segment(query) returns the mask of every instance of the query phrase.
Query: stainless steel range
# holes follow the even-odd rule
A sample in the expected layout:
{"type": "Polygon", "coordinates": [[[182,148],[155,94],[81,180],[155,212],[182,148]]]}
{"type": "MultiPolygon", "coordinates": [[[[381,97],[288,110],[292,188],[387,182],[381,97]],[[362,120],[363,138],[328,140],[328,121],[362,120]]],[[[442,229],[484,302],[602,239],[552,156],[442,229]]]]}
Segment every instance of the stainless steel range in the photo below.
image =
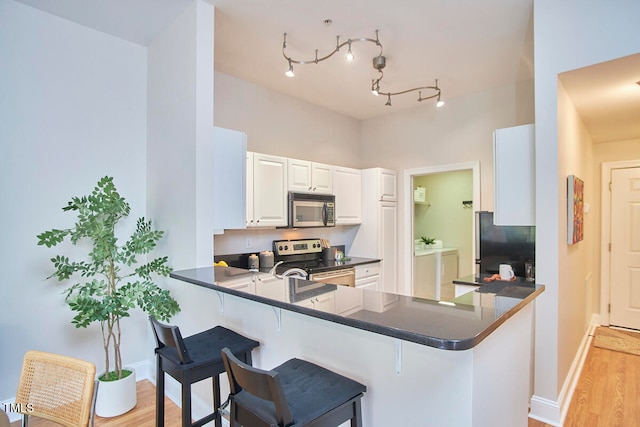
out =
{"type": "Polygon", "coordinates": [[[307,276],[308,280],[346,286],[355,287],[355,268],[333,259],[323,259],[322,254],[322,250],[321,239],[317,238],[311,239],[287,240],[273,241],[273,251],[277,262],[275,268],[276,274],[281,275],[287,275],[287,271],[294,269],[305,272],[307,276]]]}

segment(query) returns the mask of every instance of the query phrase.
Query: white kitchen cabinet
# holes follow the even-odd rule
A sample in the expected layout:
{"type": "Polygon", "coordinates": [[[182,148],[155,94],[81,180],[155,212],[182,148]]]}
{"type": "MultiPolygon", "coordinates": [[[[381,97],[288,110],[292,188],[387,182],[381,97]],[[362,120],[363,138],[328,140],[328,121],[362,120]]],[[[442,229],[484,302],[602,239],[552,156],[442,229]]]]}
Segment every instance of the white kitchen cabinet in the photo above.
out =
{"type": "Polygon", "coordinates": [[[362,222],[353,241],[349,255],[354,256],[381,259],[380,272],[380,278],[378,290],[392,294],[397,294],[397,238],[398,234],[397,225],[397,202],[384,200],[386,198],[395,198],[397,191],[396,186],[397,182],[394,171],[380,168],[362,169],[362,222]]]}
{"type": "Polygon", "coordinates": [[[301,301],[296,303],[298,305],[309,308],[325,312],[332,313],[336,313],[336,302],[335,291],[331,291],[312,298],[301,301]]]}
{"type": "Polygon", "coordinates": [[[336,206],[335,207],[336,225],[345,225],[360,224],[362,220],[362,197],[361,193],[362,187],[362,182],[361,171],[358,169],[336,166],[333,172],[333,189],[335,197],[336,206]]]}
{"type": "Polygon", "coordinates": [[[247,175],[246,224],[247,228],[287,226],[288,221],[287,172],[287,159],[283,157],[247,152],[247,175]]]}
{"type": "Polygon", "coordinates": [[[378,201],[397,201],[397,174],[395,171],[386,169],[376,168],[378,170],[373,172],[379,176],[378,191],[378,201]]]}
{"type": "Polygon", "coordinates": [[[272,275],[264,273],[254,274],[253,280],[255,288],[255,293],[256,295],[280,301],[286,300],[287,286],[284,279],[278,278],[272,275]]]}
{"type": "Polygon", "coordinates": [[[457,250],[453,249],[446,251],[441,251],[440,270],[440,286],[452,284],[454,280],[458,277],[458,254],[457,250]]]}
{"type": "Polygon", "coordinates": [[[246,193],[246,134],[239,131],[215,127],[214,132],[213,166],[214,170],[214,185],[213,204],[214,226],[216,233],[221,233],[226,229],[245,229],[246,193]]]}
{"type": "Polygon", "coordinates": [[[436,278],[437,274],[436,261],[436,252],[423,252],[421,253],[417,253],[414,257],[414,263],[413,286],[412,294],[417,297],[429,299],[438,299],[437,290],[437,282],[436,278]]]}
{"type": "Polygon", "coordinates": [[[345,316],[347,316],[363,309],[363,293],[362,289],[358,289],[353,287],[338,285],[335,294],[336,313],[345,316]]]}
{"type": "Polygon", "coordinates": [[[303,160],[293,159],[288,159],[288,191],[306,193],[333,194],[333,166],[325,164],[303,160]]]}
{"type": "Polygon", "coordinates": [[[494,130],[494,225],[513,225],[528,226],[535,225],[535,145],[534,124],[494,130]]]}

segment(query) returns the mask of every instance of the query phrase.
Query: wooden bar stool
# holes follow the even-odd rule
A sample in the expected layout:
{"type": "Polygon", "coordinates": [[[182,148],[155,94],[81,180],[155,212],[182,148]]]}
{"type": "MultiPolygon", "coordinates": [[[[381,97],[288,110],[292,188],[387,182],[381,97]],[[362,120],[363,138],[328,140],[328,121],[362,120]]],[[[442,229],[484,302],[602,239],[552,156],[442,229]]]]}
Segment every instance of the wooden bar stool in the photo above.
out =
{"type": "Polygon", "coordinates": [[[229,349],[224,348],[222,354],[230,385],[230,427],[242,426],[261,427],[295,427],[307,426],[320,427],[335,427],[350,419],[352,427],[362,427],[361,399],[367,387],[348,378],[309,362],[294,358],[269,371],[258,369],[240,361],[229,349]]]}
{"type": "Polygon", "coordinates": [[[221,427],[221,418],[218,411],[220,404],[220,398],[219,375],[226,370],[221,355],[222,348],[229,348],[234,355],[248,365],[252,364],[251,351],[260,345],[258,341],[252,340],[221,326],[217,326],[213,328],[183,339],[177,326],[165,325],[157,321],[154,317],[150,317],[157,345],[155,352],[157,356],[156,395],[156,426],[164,426],[164,374],[166,373],[182,384],[182,427],[199,427],[215,419],[215,427],[221,427]],[[191,406],[191,385],[197,382],[211,377],[213,385],[213,402],[214,412],[192,423],[191,406]]]}

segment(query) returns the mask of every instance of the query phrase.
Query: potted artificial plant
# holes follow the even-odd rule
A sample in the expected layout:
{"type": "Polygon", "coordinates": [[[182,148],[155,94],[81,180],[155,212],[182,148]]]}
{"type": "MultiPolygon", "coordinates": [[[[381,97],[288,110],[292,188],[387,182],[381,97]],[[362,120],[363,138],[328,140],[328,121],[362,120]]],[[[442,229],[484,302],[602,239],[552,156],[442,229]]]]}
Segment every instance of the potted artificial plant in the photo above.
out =
{"type": "Polygon", "coordinates": [[[163,290],[151,280],[154,275],[168,276],[171,270],[166,256],[148,260],[145,255],[155,248],[164,232],[151,229],[151,221],[139,217],[135,230],[126,242],[119,244],[115,227],[130,213],[130,206],[117,191],[112,177],[103,177],[89,196],[73,197],[62,210],[75,212],[78,218],[72,228],[48,230],[38,235],[38,245],[55,246],[68,238],[72,244],[89,243],[87,258],[73,262],[67,256],[58,255],[51,259],[56,271],[51,276],[63,281],[71,278],[75,274],[82,278],[65,289],[65,300],[75,315],[71,323],[80,329],[96,322],[100,324],[103,341],[105,364],[104,373],[99,377],[98,400],[96,404],[96,413],[101,416],[116,416],[135,407],[135,372],[123,368],[121,353],[121,320],[129,315],[130,310],[138,307],[147,313],[165,321],[180,310],[179,306],[167,290],[163,290]],[[126,390],[117,390],[121,383],[125,383],[126,390]]]}

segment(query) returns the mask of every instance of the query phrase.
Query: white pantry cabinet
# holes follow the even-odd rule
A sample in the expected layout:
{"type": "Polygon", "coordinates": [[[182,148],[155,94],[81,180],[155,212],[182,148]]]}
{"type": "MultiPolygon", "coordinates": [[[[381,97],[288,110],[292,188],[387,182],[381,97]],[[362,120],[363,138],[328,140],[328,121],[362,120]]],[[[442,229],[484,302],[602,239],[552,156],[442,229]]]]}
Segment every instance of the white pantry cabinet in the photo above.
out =
{"type": "Polygon", "coordinates": [[[288,222],[287,173],[287,159],[283,157],[247,152],[246,162],[247,160],[246,224],[247,228],[286,226],[288,222]]]}
{"type": "Polygon", "coordinates": [[[361,216],[362,212],[362,197],[361,193],[362,187],[362,182],[361,171],[358,169],[336,166],[333,172],[334,193],[336,202],[335,211],[336,221],[336,225],[345,225],[360,224],[362,220],[361,216]]]}
{"type": "Polygon", "coordinates": [[[398,266],[397,257],[397,205],[395,201],[386,201],[385,198],[396,198],[396,185],[395,172],[390,170],[378,168],[362,169],[362,222],[355,237],[350,250],[350,255],[354,256],[381,259],[379,288],[377,290],[393,294],[397,293],[397,285],[396,274],[398,266]]]}
{"type": "Polygon", "coordinates": [[[288,191],[304,193],[308,193],[333,194],[333,166],[325,164],[303,160],[294,159],[288,158],[288,191]]]}
{"type": "Polygon", "coordinates": [[[494,131],[494,221],[495,225],[529,226],[535,225],[535,144],[534,125],[530,124],[510,128],[498,129],[494,131]]]}
{"type": "Polygon", "coordinates": [[[214,147],[213,152],[214,186],[213,202],[214,227],[217,233],[221,233],[225,229],[241,229],[245,228],[246,199],[244,190],[246,186],[246,134],[239,131],[214,127],[214,147]]]}

